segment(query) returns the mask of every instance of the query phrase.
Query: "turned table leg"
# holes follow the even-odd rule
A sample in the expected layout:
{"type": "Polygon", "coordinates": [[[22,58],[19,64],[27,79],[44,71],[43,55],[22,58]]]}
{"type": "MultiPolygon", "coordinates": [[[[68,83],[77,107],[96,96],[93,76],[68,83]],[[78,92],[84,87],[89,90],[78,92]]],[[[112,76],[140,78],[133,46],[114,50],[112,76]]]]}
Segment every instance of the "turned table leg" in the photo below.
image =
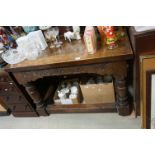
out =
{"type": "Polygon", "coordinates": [[[27,92],[33,101],[36,106],[36,109],[39,114],[39,115],[43,116],[47,116],[48,115],[47,111],[46,111],[44,106],[44,102],[39,92],[33,82],[29,82],[23,86],[25,87],[25,88],[27,92]]]}
{"type": "Polygon", "coordinates": [[[125,116],[130,114],[131,111],[129,101],[128,91],[126,83],[126,80],[124,76],[120,76],[122,77],[115,77],[115,84],[116,100],[116,104],[119,115],[125,116]]]}
{"type": "Polygon", "coordinates": [[[32,99],[34,103],[36,106],[36,107],[40,107],[44,105],[43,104],[41,96],[36,87],[33,83],[34,82],[30,82],[24,85],[27,92],[32,99]]]}

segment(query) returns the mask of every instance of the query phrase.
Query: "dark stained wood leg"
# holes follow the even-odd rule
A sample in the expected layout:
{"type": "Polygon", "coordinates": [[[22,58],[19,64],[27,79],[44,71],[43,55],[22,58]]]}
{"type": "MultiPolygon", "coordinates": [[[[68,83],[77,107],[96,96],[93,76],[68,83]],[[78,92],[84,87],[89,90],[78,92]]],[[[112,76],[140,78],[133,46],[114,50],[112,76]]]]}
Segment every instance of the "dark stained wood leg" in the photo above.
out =
{"type": "Polygon", "coordinates": [[[39,115],[40,116],[49,116],[49,114],[46,109],[46,107],[42,106],[44,107],[39,107],[38,106],[37,111],[39,115]]]}
{"type": "Polygon", "coordinates": [[[29,82],[23,86],[25,87],[25,88],[27,92],[32,99],[34,103],[36,106],[37,107],[42,107],[43,105],[42,99],[40,94],[36,87],[33,83],[34,82],[29,82]]]}
{"type": "Polygon", "coordinates": [[[124,76],[120,77],[115,77],[115,84],[116,100],[116,105],[119,115],[124,116],[129,115],[131,112],[131,108],[129,104],[129,99],[128,92],[126,84],[126,81],[124,76]]]}
{"type": "Polygon", "coordinates": [[[24,85],[27,92],[32,99],[34,103],[36,106],[36,111],[38,112],[39,116],[48,116],[49,115],[46,110],[44,104],[44,102],[39,92],[36,87],[33,83],[34,82],[30,82],[24,85]]]}

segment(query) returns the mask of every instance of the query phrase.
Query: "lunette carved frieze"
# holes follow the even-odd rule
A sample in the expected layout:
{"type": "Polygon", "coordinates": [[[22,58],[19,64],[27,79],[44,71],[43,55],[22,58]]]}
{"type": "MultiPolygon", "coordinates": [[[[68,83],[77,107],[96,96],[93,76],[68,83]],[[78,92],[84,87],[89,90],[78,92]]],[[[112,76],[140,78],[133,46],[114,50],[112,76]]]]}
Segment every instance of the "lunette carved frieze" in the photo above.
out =
{"type": "Polygon", "coordinates": [[[124,60],[123,62],[119,62],[105,63],[96,64],[86,65],[79,66],[63,67],[58,68],[60,67],[55,68],[47,69],[46,68],[41,70],[27,71],[13,73],[15,77],[20,84],[26,84],[27,82],[34,81],[40,78],[52,76],[67,75],[75,74],[92,73],[101,75],[105,75],[105,74],[109,75],[122,76],[120,75],[126,76],[126,63],[124,60]]]}

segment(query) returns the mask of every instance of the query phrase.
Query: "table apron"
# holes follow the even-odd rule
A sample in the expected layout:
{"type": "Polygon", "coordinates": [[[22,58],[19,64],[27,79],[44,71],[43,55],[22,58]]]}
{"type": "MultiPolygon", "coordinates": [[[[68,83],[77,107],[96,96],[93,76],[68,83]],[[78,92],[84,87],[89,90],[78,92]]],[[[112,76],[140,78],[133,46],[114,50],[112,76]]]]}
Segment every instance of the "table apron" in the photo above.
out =
{"type": "Polygon", "coordinates": [[[95,74],[104,75],[111,75],[118,76],[118,77],[122,76],[126,77],[127,75],[127,62],[125,61],[119,61],[119,62],[101,63],[97,64],[85,65],[78,66],[64,67],[59,67],[48,69],[36,70],[17,72],[13,73],[14,76],[18,82],[18,83],[23,85],[29,82],[35,81],[36,80],[40,78],[54,76],[69,75],[78,74],[82,74],[86,73],[91,74],[91,73],[95,74]]]}

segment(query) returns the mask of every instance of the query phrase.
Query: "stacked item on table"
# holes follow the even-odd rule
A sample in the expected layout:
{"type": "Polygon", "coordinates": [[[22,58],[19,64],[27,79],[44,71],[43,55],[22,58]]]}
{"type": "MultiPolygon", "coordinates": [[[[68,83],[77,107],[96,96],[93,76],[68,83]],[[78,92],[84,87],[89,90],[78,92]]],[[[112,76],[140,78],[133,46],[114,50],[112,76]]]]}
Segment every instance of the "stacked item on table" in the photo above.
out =
{"type": "Polygon", "coordinates": [[[3,27],[0,27],[0,67],[1,67],[6,64],[4,60],[2,58],[2,54],[7,50],[11,48],[16,48],[16,44],[14,39],[11,35],[11,34],[8,30],[3,27]]]}
{"type": "Polygon", "coordinates": [[[82,101],[81,94],[81,93],[78,80],[74,79],[70,80],[65,80],[59,84],[59,85],[55,93],[54,98],[54,103],[57,104],[69,105],[72,104],[78,104],[82,101]]]}
{"type": "Polygon", "coordinates": [[[43,34],[41,30],[37,30],[39,31],[35,31],[31,32],[25,36],[19,37],[16,41],[18,47],[14,49],[9,49],[2,54],[2,58],[8,63],[11,64],[15,64],[25,60],[26,59],[33,60],[37,58],[39,58],[37,57],[43,53],[41,52],[47,48],[47,44],[44,38],[43,34]]]}
{"type": "Polygon", "coordinates": [[[87,26],[85,29],[84,36],[84,40],[88,54],[94,54],[96,52],[97,48],[97,39],[94,27],[92,26],[87,26]]]}
{"type": "Polygon", "coordinates": [[[46,49],[48,45],[47,44],[43,35],[42,31],[40,30],[36,31],[31,32],[27,35],[23,37],[18,38],[16,41],[18,45],[18,49],[17,50],[22,53],[24,53],[26,58],[32,60],[37,58],[42,52],[42,51],[46,49]]]}
{"type": "Polygon", "coordinates": [[[96,53],[97,50],[99,45],[100,45],[98,42],[101,42],[101,47],[106,45],[108,49],[112,50],[118,47],[119,43],[123,41],[125,36],[125,33],[122,27],[108,26],[96,26],[98,27],[90,26],[86,26],[84,33],[84,40],[86,48],[86,50],[88,54],[92,54],[96,53]],[[98,41],[99,40],[101,41],[98,41]]]}

